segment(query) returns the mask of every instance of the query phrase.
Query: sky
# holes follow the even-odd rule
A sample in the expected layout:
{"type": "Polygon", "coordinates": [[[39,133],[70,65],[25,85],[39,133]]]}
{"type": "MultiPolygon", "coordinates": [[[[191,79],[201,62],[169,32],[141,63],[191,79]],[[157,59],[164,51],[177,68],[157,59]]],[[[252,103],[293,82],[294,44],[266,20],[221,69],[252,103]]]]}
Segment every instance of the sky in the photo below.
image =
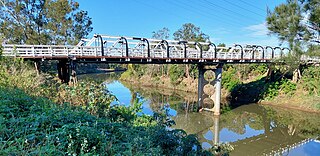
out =
{"type": "Polygon", "coordinates": [[[165,27],[169,28],[171,34],[170,39],[174,38],[172,34],[186,23],[192,23],[200,28],[202,32],[210,36],[210,41],[216,43],[224,43],[228,45],[239,44],[249,44],[278,46],[280,43],[274,35],[268,35],[268,31],[266,27],[266,22],[267,8],[273,10],[275,6],[285,2],[285,0],[77,0],[80,5],[80,9],[87,11],[93,22],[93,30],[88,39],[95,34],[101,34],[115,36],[121,36],[140,37],[151,38],[153,32],[161,29],[165,27]]]}

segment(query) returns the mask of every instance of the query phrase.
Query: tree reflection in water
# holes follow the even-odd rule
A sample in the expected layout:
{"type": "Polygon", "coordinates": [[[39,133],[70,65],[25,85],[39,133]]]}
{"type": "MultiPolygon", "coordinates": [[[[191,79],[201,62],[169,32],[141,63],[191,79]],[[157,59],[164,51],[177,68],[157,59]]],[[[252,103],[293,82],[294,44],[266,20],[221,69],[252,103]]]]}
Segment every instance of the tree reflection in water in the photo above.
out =
{"type": "Polygon", "coordinates": [[[177,110],[177,115],[173,117],[176,124],[173,128],[184,129],[186,132],[198,135],[200,142],[202,142],[204,148],[208,148],[220,142],[230,142],[236,149],[230,154],[239,155],[260,155],[274,153],[280,153],[284,150],[288,151],[291,146],[293,147],[309,139],[318,137],[320,133],[320,126],[319,114],[307,113],[296,111],[263,106],[255,104],[242,106],[225,113],[218,117],[214,117],[210,112],[196,113],[197,107],[196,100],[198,99],[196,94],[187,93],[163,89],[145,88],[140,88],[136,86],[131,86],[125,83],[125,86],[138,93],[145,99],[150,100],[149,104],[153,111],[157,111],[163,108],[165,104],[169,104],[171,109],[177,110]]]}

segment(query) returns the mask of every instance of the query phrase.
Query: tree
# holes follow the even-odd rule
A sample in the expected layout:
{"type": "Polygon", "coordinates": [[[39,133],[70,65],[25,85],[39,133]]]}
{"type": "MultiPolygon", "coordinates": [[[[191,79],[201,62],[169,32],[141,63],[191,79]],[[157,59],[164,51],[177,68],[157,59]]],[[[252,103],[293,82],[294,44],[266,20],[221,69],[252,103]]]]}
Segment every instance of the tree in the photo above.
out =
{"type": "Polygon", "coordinates": [[[205,42],[209,40],[209,36],[205,34],[200,31],[200,27],[198,27],[191,23],[186,23],[178,30],[172,35],[174,35],[174,39],[177,40],[194,41],[201,42],[205,42]]]}
{"type": "MultiPolygon", "coordinates": [[[[186,23],[178,30],[172,35],[174,35],[174,39],[177,40],[191,41],[200,42],[205,42],[209,41],[209,36],[203,33],[200,29],[200,27],[198,27],[191,23],[186,23]]],[[[190,72],[193,73],[194,73],[196,68],[195,67],[191,67],[188,65],[186,65],[185,68],[186,75],[189,79],[190,75],[190,72]],[[190,70],[191,68],[191,71],[190,70]]]]}
{"type": "Polygon", "coordinates": [[[160,39],[164,40],[169,38],[170,36],[170,30],[168,28],[164,27],[163,28],[157,31],[153,31],[152,33],[152,35],[153,33],[152,38],[156,39],[160,39]]]}
{"type": "Polygon", "coordinates": [[[290,71],[293,71],[293,75],[297,75],[292,78],[295,80],[299,79],[301,77],[300,72],[301,62],[301,55],[305,54],[308,50],[304,47],[312,47],[316,46],[313,41],[317,39],[317,35],[319,35],[320,29],[319,30],[320,20],[320,0],[287,0],[287,2],[278,6],[272,11],[268,10],[267,26],[271,33],[275,35],[283,42],[285,41],[289,43],[290,49],[292,50],[290,55],[286,58],[288,63],[290,63],[288,66],[290,71]]]}
{"type": "Polygon", "coordinates": [[[302,46],[306,45],[310,46],[315,44],[311,42],[315,40],[317,36],[320,31],[319,27],[320,25],[320,0],[287,0],[287,3],[279,5],[275,8],[273,12],[269,10],[268,11],[267,24],[268,28],[272,34],[277,35],[279,39],[283,42],[285,41],[288,42],[290,47],[293,51],[295,56],[299,56],[302,54],[303,50],[302,46]]]}
{"type": "Polygon", "coordinates": [[[19,0],[21,1],[13,0],[8,0],[5,2],[1,0],[0,5],[0,32],[6,39],[5,43],[22,44],[75,44],[82,38],[88,35],[93,29],[91,26],[92,22],[87,12],[79,9],[79,3],[72,0],[19,0]]]}

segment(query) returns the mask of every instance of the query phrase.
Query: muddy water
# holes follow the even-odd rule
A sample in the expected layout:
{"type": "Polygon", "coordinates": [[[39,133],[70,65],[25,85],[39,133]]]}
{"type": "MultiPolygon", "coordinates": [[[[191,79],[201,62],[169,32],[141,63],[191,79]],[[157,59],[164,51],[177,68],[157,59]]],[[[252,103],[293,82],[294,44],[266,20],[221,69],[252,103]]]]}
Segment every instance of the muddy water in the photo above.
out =
{"type": "Polygon", "coordinates": [[[87,77],[101,78],[107,80],[106,86],[118,99],[121,104],[129,105],[136,100],[143,102],[143,112],[150,115],[166,106],[170,106],[169,113],[177,124],[172,128],[177,128],[185,130],[188,134],[197,134],[201,143],[203,148],[210,148],[212,145],[227,142],[233,145],[234,149],[230,155],[273,155],[305,155],[309,156],[320,155],[320,139],[317,138],[320,136],[320,114],[308,113],[295,110],[290,110],[274,107],[270,107],[253,104],[241,106],[222,114],[220,117],[214,117],[211,113],[207,112],[198,113],[196,103],[197,95],[189,93],[173,91],[171,90],[146,87],[133,86],[128,83],[118,81],[114,77],[110,78],[107,74],[100,74],[87,77]]]}

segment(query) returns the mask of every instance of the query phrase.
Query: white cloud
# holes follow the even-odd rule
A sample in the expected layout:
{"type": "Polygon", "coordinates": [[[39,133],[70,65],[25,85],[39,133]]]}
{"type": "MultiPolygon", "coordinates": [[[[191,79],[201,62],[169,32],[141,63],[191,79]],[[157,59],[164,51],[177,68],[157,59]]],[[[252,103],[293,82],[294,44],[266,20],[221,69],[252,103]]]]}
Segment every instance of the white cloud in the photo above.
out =
{"type": "Polygon", "coordinates": [[[265,22],[262,22],[264,23],[249,26],[244,28],[245,30],[249,31],[249,36],[254,37],[263,37],[268,36],[268,32],[269,32],[267,28],[267,26],[265,22]]]}

